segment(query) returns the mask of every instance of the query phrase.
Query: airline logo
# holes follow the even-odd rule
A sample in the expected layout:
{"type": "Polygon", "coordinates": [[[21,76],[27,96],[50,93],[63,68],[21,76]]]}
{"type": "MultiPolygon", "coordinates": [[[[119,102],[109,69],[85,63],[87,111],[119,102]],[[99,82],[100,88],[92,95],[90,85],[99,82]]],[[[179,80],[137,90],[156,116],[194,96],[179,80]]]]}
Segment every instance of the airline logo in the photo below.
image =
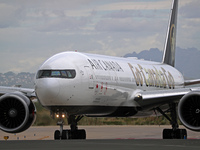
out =
{"type": "MultiPolygon", "coordinates": [[[[156,87],[174,89],[175,87],[175,85],[174,78],[170,72],[171,71],[166,71],[163,67],[159,68],[154,66],[150,68],[144,67],[143,66],[139,64],[135,65],[128,63],[128,65],[130,69],[135,80],[136,85],[139,86],[156,87]]],[[[119,63],[112,61],[100,60],[92,59],[88,59],[88,61],[93,69],[99,70],[110,71],[124,72],[124,71],[120,65],[119,64],[119,63]]],[[[103,76],[103,79],[107,78],[111,78],[108,76],[103,76]]]]}
{"type": "Polygon", "coordinates": [[[117,62],[111,61],[100,60],[92,59],[90,60],[89,58],[88,60],[94,70],[95,69],[100,70],[111,71],[124,72],[122,68],[117,62]]]}
{"type": "Polygon", "coordinates": [[[154,65],[152,69],[143,67],[139,64],[136,65],[138,66],[132,67],[134,66],[129,63],[128,64],[129,66],[135,79],[136,85],[139,86],[139,85],[143,86],[145,83],[147,87],[150,86],[154,87],[167,88],[167,85],[170,89],[174,88],[174,78],[170,72],[165,70],[162,66],[160,69],[157,69],[154,65]]]}

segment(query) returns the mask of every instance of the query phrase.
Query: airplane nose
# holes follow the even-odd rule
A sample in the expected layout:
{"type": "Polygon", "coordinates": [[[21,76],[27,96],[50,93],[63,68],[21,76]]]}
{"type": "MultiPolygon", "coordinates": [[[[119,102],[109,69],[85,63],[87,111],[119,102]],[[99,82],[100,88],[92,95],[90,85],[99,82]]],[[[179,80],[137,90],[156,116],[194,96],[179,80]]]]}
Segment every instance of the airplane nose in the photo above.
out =
{"type": "Polygon", "coordinates": [[[53,79],[48,79],[42,78],[44,79],[40,79],[36,82],[35,89],[36,93],[39,100],[43,106],[52,104],[57,98],[59,94],[60,90],[59,82],[57,80],[53,79]]]}

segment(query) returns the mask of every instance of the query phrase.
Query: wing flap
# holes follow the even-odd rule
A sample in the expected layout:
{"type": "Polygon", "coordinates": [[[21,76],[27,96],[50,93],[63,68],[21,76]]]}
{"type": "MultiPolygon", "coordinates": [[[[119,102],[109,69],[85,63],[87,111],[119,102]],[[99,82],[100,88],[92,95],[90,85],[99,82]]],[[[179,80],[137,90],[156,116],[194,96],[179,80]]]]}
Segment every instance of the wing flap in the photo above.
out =
{"type": "Polygon", "coordinates": [[[191,91],[191,89],[176,89],[178,90],[172,89],[174,90],[161,90],[157,91],[159,90],[153,91],[144,91],[140,93],[136,93],[139,95],[137,95],[135,100],[142,100],[144,101],[154,99],[169,99],[177,97],[177,98],[181,97],[191,91]]]}
{"type": "Polygon", "coordinates": [[[151,109],[157,107],[159,107],[161,105],[167,104],[171,102],[179,101],[184,95],[192,91],[200,91],[200,88],[186,88],[182,89],[177,89],[163,90],[145,91],[141,91],[135,94],[133,100],[137,102],[142,109],[151,109]]]}

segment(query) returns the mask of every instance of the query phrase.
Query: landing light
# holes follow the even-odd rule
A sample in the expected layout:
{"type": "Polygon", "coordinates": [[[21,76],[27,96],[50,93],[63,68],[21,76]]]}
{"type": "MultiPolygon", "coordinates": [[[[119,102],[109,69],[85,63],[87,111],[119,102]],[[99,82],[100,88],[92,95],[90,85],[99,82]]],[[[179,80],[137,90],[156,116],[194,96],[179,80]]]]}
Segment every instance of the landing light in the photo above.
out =
{"type": "Polygon", "coordinates": [[[56,118],[61,118],[59,117],[65,118],[65,114],[60,115],[62,114],[58,115],[60,114],[56,114],[56,118]]]}

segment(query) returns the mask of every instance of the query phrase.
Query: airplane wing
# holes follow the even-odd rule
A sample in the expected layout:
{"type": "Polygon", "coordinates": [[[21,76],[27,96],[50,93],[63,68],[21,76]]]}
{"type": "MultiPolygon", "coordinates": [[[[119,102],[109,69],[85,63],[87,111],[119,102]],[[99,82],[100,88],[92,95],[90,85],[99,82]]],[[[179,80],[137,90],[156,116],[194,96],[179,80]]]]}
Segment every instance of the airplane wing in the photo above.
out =
{"type": "Polygon", "coordinates": [[[179,89],[163,90],[147,91],[143,91],[139,92],[132,97],[134,101],[135,101],[141,106],[145,109],[154,108],[167,103],[179,101],[183,96],[191,92],[195,92],[200,91],[200,88],[198,87],[196,88],[189,88],[179,89]]]}
{"type": "Polygon", "coordinates": [[[20,92],[24,94],[26,96],[31,99],[35,99],[36,97],[35,91],[36,90],[27,88],[15,87],[8,87],[0,86],[0,96],[1,96],[7,93],[20,92]]]}
{"type": "Polygon", "coordinates": [[[191,85],[200,84],[200,79],[196,79],[194,80],[185,80],[185,84],[184,82],[185,86],[191,85]]]}

